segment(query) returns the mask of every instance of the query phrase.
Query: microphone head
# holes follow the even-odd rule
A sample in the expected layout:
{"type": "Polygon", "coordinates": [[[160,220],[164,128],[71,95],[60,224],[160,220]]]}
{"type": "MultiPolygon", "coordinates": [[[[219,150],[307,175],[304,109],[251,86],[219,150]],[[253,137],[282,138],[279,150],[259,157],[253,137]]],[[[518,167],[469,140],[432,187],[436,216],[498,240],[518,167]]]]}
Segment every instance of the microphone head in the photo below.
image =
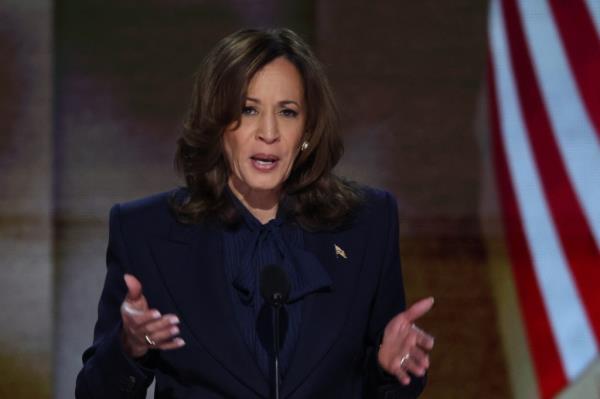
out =
{"type": "Polygon", "coordinates": [[[261,269],[260,276],[260,291],[264,300],[272,306],[280,306],[287,302],[291,287],[289,280],[286,273],[281,267],[274,265],[266,265],[261,269]]]}

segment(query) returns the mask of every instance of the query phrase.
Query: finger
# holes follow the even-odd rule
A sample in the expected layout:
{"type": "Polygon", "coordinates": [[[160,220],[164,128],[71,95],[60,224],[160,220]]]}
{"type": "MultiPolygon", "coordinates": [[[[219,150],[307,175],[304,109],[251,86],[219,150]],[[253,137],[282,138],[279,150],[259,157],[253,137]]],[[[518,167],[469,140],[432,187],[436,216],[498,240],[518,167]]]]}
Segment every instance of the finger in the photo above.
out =
{"type": "Polygon", "coordinates": [[[181,347],[185,345],[185,341],[182,338],[178,337],[168,341],[156,346],[155,348],[163,350],[167,350],[176,349],[181,347]]]}
{"type": "Polygon", "coordinates": [[[421,330],[416,327],[414,327],[417,331],[417,337],[416,342],[418,346],[428,351],[432,350],[435,343],[435,341],[434,337],[421,330]]]}
{"type": "Polygon", "coordinates": [[[143,330],[148,334],[152,334],[160,331],[167,330],[179,324],[179,320],[177,316],[172,314],[168,314],[156,320],[152,320],[147,323],[143,326],[143,330]]]}
{"type": "Polygon", "coordinates": [[[128,274],[124,274],[124,278],[126,285],[128,289],[126,300],[131,301],[136,301],[142,297],[142,286],[138,279],[133,276],[134,275],[128,274]]]}
{"type": "Polygon", "coordinates": [[[129,303],[125,301],[121,307],[121,311],[123,323],[125,327],[130,330],[137,330],[139,329],[148,323],[161,318],[161,314],[158,310],[154,309],[142,311],[135,308],[131,307],[129,303]]]}
{"type": "Polygon", "coordinates": [[[406,370],[405,369],[405,365],[406,361],[403,361],[399,358],[393,361],[391,370],[391,374],[395,375],[398,380],[404,385],[408,385],[410,382],[410,377],[406,370]]]}
{"type": "Polygon", "coordinates": [[[121,306],[121,310],[127,314],[131,316],[140,316],[146,314],[149,310],[142,307],[137,306],[134,304],[128,301],[124,301],[121,306]]]}
{"type": "Polygon", "coordinates": [[[401,373],[396,374],[396,378],[404,385],[409,385],[411,380],[409,374],[404,371],[399,372],[401,373]]]}
{"type": "Polygon", "coordinates": [[[128,330],[129,334],[135,342],[146,346],[150,343],[150,347],[156,346],[147,341],[145,337],[148,336],[152,341],[156,343],[171,339],[179,333],[179,329],[176,327],[180,320],[174,314],[169,314],[156,319],[152,319],[144,323],[138,324],[130,324],[128,330]]]}
{"type": "Polygon", "coordinates": [[[404,312],[405,317],[411,322],[415,321],[426,313],[430,310],[434,303],[434,297],[430,297],[420,300],[415,303],[404,312]]]}
{"type": "Polygon", "coordinates": [[[178,326],[173,326],[161,329],[155,332],[151,333],[142,334],[145,341],[147,336],[153,343],[150,343],[146,341],[149,345],[149,347],[155,347],[162,344],[173,340],[180,332],[178,326]]]}
{"type": "Polygon", "coordinates": [[[422,375],[429,366],[429,356],[425,352],[418,348],[414,346],[409,352],[409,360],[418,368],[421,373],[415,373],[418,375],[422,375]]]}
{"type": "Polygon", "coordinates": [[[416,365],[415,361],[413,359],[409,358],[410,359],[407,359],[404,366],[407,373],[409,372],[413,375],[419,377],[423,376],[425,371],[420,367],[416,365]]]}

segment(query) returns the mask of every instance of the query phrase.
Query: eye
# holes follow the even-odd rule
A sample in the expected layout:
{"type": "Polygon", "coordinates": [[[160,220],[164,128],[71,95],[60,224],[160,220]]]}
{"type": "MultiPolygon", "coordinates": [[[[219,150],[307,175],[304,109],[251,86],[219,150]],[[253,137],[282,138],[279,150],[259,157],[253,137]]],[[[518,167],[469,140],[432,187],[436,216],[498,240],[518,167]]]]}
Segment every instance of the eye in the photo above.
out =
{"type": "Polygon", "coordinates": [[[250,106],[243,106],[241,112],[242,115],[254,115],[258,112],[257,111],[254,107],[250,106]]]}
{"type": "Polygon", "coordinates": [[[298,112],[292,109],[286,108],[285,108],[280,111],[280,113],[285,117],[287,117],[294,118],[298,116],[298,112]]]}

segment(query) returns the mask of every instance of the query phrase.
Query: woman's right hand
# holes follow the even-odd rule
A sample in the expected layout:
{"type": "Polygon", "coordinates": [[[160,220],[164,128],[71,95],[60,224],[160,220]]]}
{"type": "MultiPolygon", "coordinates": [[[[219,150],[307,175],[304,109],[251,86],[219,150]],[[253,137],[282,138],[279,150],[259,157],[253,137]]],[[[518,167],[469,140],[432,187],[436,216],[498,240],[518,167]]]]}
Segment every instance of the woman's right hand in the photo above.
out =
{"type": "Polygon", "coordinates": [[[161,315],[159,311],[155,309],[149,309],[146,299],[142,293],[142,286],[138,279],[129,274],[125,274],[124,279],[128,289],[127,295],[120,308],[123,327],[121,337],[124,349],[127,354],[135,359],[144,356],[149,349],[159,349],[163,350],[174,349],[182,347],[186,343],[178,336],[179,332],[178,324],[179,320],[177,316],[173,314],[161,315]]]}

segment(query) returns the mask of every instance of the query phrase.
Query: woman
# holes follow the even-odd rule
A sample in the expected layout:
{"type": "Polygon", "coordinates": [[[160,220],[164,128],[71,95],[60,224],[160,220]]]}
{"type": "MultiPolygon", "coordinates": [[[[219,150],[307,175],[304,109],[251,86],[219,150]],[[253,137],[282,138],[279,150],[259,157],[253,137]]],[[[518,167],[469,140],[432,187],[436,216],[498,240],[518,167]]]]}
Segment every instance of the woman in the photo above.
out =
{"type": "Polygon", "coordinates": [[[289,29],[238,31],[219,42],[200,68],[184,133],[179,140],[176,161],[187,187],[114,207],[111,211],[106,280],[100,301],[93,345],[83,354],[84,366],[77,379],[77,398],[144,398],[148,384],[156,377],[156,398],[266,398],[272,395],[273,363],[270,307],[260,295],[260,274],[266,265],[277,264],[287,275],[291,289],[281,317],[281,339],[279,348],[281,397],[302,398],[416,397],[422,390],[434,339],[414,326],[413,321],[429,310],[434,300],[428,297],[405,310],[398,250],[398,228],[396,203],[389,193],[350,184],[331,173],[342,153],[334,101],[322,68],[306,44],[289,29]]]}

